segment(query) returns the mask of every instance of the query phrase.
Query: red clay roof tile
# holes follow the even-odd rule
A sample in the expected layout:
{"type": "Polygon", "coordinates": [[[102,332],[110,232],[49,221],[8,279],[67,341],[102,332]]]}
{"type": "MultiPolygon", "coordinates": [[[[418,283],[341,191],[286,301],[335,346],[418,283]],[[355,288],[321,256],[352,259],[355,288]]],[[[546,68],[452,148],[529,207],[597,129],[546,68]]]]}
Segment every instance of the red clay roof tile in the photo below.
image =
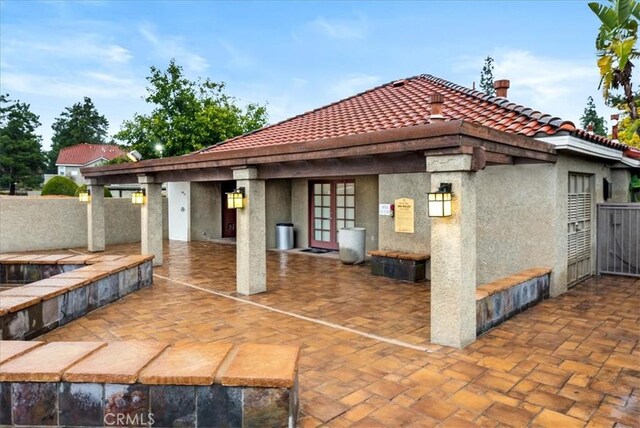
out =
{"type": "Polygon", "coordinates": [[[355,134],[381,131],[387,129],[427,124],[431,122],[431,95],[437,93],[444,96],[443,113],[445,120],[462,120],[472,122],[506,132],[530,136],[548,136],[560,133],[572,135],[591,142],[622,150],[628,146],[580,130],[571,122],[514,103],[502,98],[488,96],[481,92],[460,86],[430,75],[421,75],[388,83],[334,103],[204,149],[199,153],[216,152],[310,141],[355,134]]]}
{"type": "Polygon", "coordinates": [[[84,143],[61,149],[57,158],[56,165],[77,165],[82,166],[100,159],[111,160],[117,157],[127,155],[121,148],[116,145],[104,144],[92,144],[84,143]]]}

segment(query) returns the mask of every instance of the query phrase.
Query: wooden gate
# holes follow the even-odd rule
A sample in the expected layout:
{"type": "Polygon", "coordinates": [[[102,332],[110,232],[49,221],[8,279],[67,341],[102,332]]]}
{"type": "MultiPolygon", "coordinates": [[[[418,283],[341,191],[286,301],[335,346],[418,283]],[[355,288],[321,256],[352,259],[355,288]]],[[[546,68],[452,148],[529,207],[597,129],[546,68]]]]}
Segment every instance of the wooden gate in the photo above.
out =
{"type": "Polygon", "coordinates": [[[640,204],[608,203],[598,205],[598,236],[597,240],[598,246],[597,260],[598,274],[610,274],[640,277],[640,204]]]}

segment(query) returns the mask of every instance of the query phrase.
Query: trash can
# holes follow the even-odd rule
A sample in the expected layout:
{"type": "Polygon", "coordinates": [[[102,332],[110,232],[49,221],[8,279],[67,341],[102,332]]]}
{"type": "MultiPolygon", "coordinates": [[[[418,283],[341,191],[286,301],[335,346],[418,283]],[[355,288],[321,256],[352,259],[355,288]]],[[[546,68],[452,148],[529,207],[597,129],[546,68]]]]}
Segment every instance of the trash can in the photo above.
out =
{"type": "Polygon", "coordinates": [[[278,223],[276,226],[276,245],[277,249],[284,250],[294,249],[294,232],[292,223],[278,223]]]}
{"type": "Polygon", "coordinates": [[[351,228],[344,228],[339,230],[339,259],[344,264],[359,264],[364,262],[365,258],[366,229],[361,227],[355,227],[351,228]]]}

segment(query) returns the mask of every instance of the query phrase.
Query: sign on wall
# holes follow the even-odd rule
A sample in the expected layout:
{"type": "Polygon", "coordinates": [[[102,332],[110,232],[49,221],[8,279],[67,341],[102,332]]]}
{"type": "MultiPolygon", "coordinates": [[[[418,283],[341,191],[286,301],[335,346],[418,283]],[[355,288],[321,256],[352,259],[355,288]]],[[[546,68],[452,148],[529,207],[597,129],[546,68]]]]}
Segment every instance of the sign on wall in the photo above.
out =
{"type": "Polygon", "coordinates": [[[379,204],[379,215],[382,216],[391,216],[392,212],[391,208],[391,204],[379,204]]]}
{"type": "Polygon", "coordinates": [[[395,200],[395,232],[402,233],[414,233],[414,200],[407,198],[403,198],[395,200]]]}

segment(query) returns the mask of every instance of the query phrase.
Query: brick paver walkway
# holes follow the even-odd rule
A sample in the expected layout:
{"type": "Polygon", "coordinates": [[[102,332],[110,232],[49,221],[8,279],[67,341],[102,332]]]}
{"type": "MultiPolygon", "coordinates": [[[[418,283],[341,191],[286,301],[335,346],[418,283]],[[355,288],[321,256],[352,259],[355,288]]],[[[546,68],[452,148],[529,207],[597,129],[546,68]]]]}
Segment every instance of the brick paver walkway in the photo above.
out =
{"type": "MultiPolygon", "coordinates": [[[[425,286],[400,283],[368,275],[367,267],[342,266],[335,260],[303,255],[268,252],[269,293],[247,299],[274,308],[349,327],[359,331],[430,348],[427,353],[280,313],[210,292],[234,293],[234,247],[210,243],[171,243],[166,247],[165,266],[157,269],[154,286],[128,296],[44,336],[44,340],[86,340],[151,339],[167,341],[219,341],[297,344],[303,348],[300,362],[301,426],[459,426],[640,426],[640,280],[621,277],[601,277],[588,280],[561,297],[544,302],[496,328],[462,351],[428,344],[429,293],[425,286]]],[[[137,246],[117,246],[109,250],[138,252],[137,246]]]]}

